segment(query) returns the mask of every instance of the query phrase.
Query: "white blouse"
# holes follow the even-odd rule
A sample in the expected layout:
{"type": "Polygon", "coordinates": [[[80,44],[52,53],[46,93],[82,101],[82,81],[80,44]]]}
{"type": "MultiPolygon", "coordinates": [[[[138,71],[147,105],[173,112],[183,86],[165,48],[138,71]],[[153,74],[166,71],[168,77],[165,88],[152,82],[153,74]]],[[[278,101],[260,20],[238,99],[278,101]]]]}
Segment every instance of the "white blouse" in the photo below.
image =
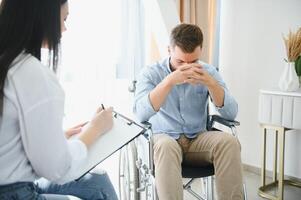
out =
{"type": "Polygon", "coordinates": [[[67,140],[64,135],[62,122],[64,114],[64,93],[54,73],[47,67],[41,64],[41,62],[30,54],[22,53],[13,61],[8,72],[4,90],[4,95],[3,114],[0,118],[0,185],[24,181],[33,181],[40,177],[59,183],[64,183],[78,177],[71,176],[74,172],[85,160],[87,156],[87,147],[79,140],[67,140]]]}

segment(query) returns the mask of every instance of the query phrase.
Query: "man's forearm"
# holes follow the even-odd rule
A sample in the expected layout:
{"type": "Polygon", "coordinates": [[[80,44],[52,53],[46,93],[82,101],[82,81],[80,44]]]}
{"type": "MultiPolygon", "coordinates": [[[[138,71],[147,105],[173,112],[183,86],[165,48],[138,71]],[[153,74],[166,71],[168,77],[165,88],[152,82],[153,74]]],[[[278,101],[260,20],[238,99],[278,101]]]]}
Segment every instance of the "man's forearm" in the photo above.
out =
{"type": "Polygon", "coordinates": [[[213,85],[208,87],[210,95],[212,99],[214,104],[218,107],[222,107],[224,104],[224,98],[225,94],[224,93],[224,89],[217,83],[219,82],[215,82],[213,85]]]}
{"type": "Polygon", "coordinates": [[[172,88],[172,83],[171,85],[170,81],[166,78],[160,83],[150,92],[149,97],[151,103],[155,111],[159,111],[160,108],[165,101],[168,95],[172,88]]]}

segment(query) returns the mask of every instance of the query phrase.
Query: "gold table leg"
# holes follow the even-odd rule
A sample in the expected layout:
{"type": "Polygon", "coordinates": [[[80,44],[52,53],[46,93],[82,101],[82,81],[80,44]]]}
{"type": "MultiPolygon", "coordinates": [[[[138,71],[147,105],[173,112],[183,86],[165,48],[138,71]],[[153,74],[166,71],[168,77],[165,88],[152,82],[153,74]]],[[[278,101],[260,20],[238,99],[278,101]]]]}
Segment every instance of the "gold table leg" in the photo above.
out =
{"type": "Polygon", "coordinates": [[[281,130],[279,130],[279,149],[279,175],[278,192],[278,198],[281,200],[283,199],[284,193],[284,162],[285,138],[285,131],[283,127],[281,130]]]}
{"type": "Polygon", "coordinates": [[[285,136],[286,130],[290,130],[283,127],[272,126],[270,125],[262,124],[261,126],[263,133],[263,143],[262,160],[261,181],[261,185],[259,188],[258,193],[261,197],[273,200],[283,200],[284,196],[284,185],[286,184],[298,187],[301,187],[301,182],[299,182],[291,180],[285,180],[284,177],[284,163],[285,155],[284,157],[285,149],[285,136]],[[273,165],[274,163],[273,176],[273,182],[272,182],[268,184],[266,182],[266,142],[267,132],[268,128],[270,130],[274,130],[275,132],[274,156],[274,160],[273,165]],[[270,194],[265,191],[278,187],[278,195],[276,196],[270,194]],[[277,176],[278,144],[279,146],[279,176],[277,181],[277,176]]]}
{"type": "Polygon", "coordinates": [[[275,135],[274,150],[274,162],[273,177],[273,182],[276,182],[277,180],[277,166],[278,154],[278,150],[277,152],[278,148],[278,131],[276,131],[275,135]]]}
{"type": "Polygon", "coordinates": [[[266,141],[267,131],[264,127],[263,129],[263,147],[262,162],[262,167],[261,174],[262,174],[261,178],[261,182],[262,186],[265,186],[266,184],[265,177],[266,179],[266,141]]]}

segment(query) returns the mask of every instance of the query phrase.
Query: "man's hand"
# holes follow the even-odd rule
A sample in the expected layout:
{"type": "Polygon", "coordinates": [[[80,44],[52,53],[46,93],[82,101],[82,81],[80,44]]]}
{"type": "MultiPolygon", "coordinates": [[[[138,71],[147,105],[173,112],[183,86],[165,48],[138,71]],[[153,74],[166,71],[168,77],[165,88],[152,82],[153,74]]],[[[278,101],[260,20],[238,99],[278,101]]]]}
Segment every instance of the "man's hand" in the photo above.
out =
{"type": "Polygon", "coordinates": [[[167,81],[173,86],[186,83],[188,82],[188,80],[192,78],[196,72],[193,69],[198,67],[200,65],[198,64],[193,63],[191,64],[185,64],[181,66],[166,77],[167,81]]]}
{"type": "Polygon", "coordinates": [[[216,106],[222,106],[224,98],[224,90],[210,74],[204,69],[203,69],[201,65],[196,63],[192,63],[190,64],[185,64],[179,67],[174,71],[170,74],[159,84],[150,92],[149,97],[152,106],[155,111],[159,111],[160,108],[165,101],[167,96],[172,88],[177,85],[186,83],[194,85],[198,84],[202,84],[208,87],[208,89],[216,106]]]}
{"type": "Polygon", "coordinates": [[[203,68],[201,65],[197,64],[198,65],[194,65],[192,68],[188,69],[190,71],[190,75],[186,81],[184,82],[186,82],[193,85],[201,84],[207,86],[209,89],[213,87],[217,84],[216,80],[204,69],[203,68]]]}
{"type": "Polygon", "coordinates": [[[73,127],[66,130],[65,133],[65,137],[68,139],[72,136],[77,134],[81,132],[82,131],[82,127],[83,127],[89,122],[86,122],[79,124],[73,127]]]}
{"type": "Polygon", "coordinates": [[[186,82],[193,85],[201,84],[206,86],[208,88],[210,95],[212,98],[214,104],[218,107],[222,107],[224,104],[224,90],[212,76],[200,65],[199,65],[185,70],[190,71],[190,75],[186,81],[184,82],[186,82]]]}

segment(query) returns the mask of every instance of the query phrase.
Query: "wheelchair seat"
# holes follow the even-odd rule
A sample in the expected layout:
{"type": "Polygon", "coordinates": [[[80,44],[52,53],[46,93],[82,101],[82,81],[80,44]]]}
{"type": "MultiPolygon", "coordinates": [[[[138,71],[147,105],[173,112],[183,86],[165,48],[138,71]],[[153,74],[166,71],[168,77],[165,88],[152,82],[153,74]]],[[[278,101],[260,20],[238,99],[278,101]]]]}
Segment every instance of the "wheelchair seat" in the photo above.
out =
{"type": "Polygon", "coordinates": [[[205,165],[207,166],[190,166],[183,164],[182,165],[182,177],[185,178],[201,178],[211,176],[215,175],[214,174],[214,168],[213,164],[205,165]]]}
{"type": "Polygon", "coordinates": [[[42,195],[45,199],[46,197],[46,200],[81,200],[80,198],[70,195],[66,195],[50,194],[44,194],[42,195]]]}

